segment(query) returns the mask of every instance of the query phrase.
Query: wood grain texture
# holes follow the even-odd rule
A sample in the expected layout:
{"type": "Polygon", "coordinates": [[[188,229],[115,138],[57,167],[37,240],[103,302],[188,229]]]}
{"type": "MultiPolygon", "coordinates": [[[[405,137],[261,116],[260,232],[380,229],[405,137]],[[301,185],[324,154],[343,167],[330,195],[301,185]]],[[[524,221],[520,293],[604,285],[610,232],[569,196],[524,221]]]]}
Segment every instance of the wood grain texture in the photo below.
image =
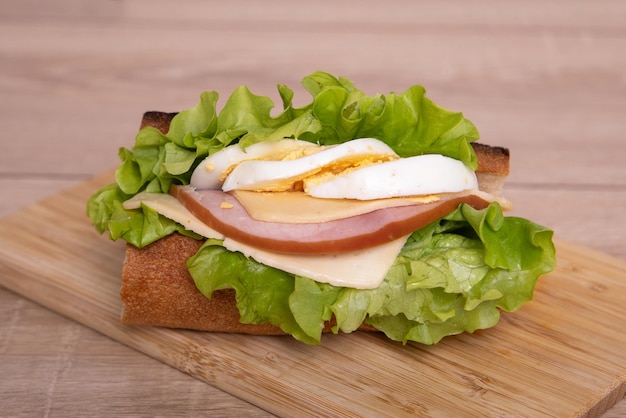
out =
{"type": "MultiPolygon", "coordinates": [[[[255,92],[276,98],[276,83],[298,87],[301,77],[320,68],[349,77],[370,93],[399,91],[416,82],[425,85],[431,98],[450,109],[461,110],[477,125],[485,142],[510,147],[513,165],[506,192],[515,202],[514,213],[553,227],[559,239],[583,245],[626,259],[624,209],[626,205],[626,171],[623,167],[626,96],[626,5],[612,0],[589,2],[575,0],[498,2],[493,0],[436,2],[400,0],[396,2],[358,1],[299,3],[275,0],[260,3],[240,0],[226,2],[183,0],[173,3],[163,0],[56,0],[24,0],[3,3],[0,12],[0,145],[0,193],[0,218],[118,164],[117,147],[130,145],[144,110],[177,111],[194,105],[201,90],[219,90],[223,97],[235,87],[247,83],[255,92]]],[[[77,332],[74,323],[11,292],[0,289],[0,404],[7,415],[69,416],[83,414],[104,415],[112,409],[139,415],[261,415],[265,412],[224,392],[212,388],[83,327],[77,332]]],[[[614,417],[626,415],[626,401],[604,415],[614,417]]],[[[13,273],[4,271],[0,275],[3,280],[13,273]]],[[[296,102],[304,93],[297,88],[296,102]]]]}
{"type": "Polygon", "coordinates": [[[0,380],[0,397],[3,417],[123,416],[154,416],[157,409],[160,416],[177,416],[183,410],[187,416],[223,416],[227,414],[235,416],[268,417],[268,413],[241,400],[234,401],[232,396],[199,380],[191,378],[175,369],[104,336],[98,332],[22,298],[0,287],[0,316],[4,323],[0,331],[0,353],[4,378],[0,380]],[[33,334],[38,337],[35,345],[32,340],[33,334]],[[136,367],[141,373],[132,372],[136,367]],[[132,402],[128,397],[132,392],[132,402]]]}
{"type": "MultiPolygon", "coordinates": [[[[0,222],[0,269],[3,286],[144,353],[273,413],[290,415],[329,416],[393,414],[454,415],[492,416],[518,414],[522,416],[600,416],[626,392],[626,335],[622,331],[626,308],[626,262],[564,242],[558,242],[559,265],[556,271],[540,281],[534,301],[513,314],[505,314],[496,328],[446,339],[436,346],[392,343],[379,334],[360,333],[325,337],[321,346],[307,346],[287,337],[265,337],[124,326],[120,324],[119,276],[124,244],[110,242],[95,233],[83,213],[85,200],[98,187],[113,179],[109,173],[47,199],[0,222]]],[[[73,339],[71,331],[65,338],[73,339]]]]}

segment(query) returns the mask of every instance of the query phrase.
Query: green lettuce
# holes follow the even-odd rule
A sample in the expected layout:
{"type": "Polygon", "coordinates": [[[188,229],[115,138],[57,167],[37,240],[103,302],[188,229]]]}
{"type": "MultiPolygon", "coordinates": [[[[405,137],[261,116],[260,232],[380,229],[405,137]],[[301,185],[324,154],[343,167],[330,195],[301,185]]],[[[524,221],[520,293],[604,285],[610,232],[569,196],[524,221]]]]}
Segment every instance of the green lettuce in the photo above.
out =
{"type": "MultiPolygon", "coordinates": [[[[188,266],[199,290],[209,298],[215,289],[234,288],[243,323],[273,323],[302,342],[319,344],[324,321],[335,320],[334,332],[352,332],[364,321],[381,330],[391,339],[433,344],[445,336],[492,326],[498,321],[500,310],[513,311],[531,298],[538,277],[554,268],[555,254],[551,231],[524,219],[503,216],[498,203],[478,212],[465,204],[444,218],[412,234],[381,285],[377,289],[363,290],[337,287],[290,274],[261,264],[240,254],[226,250],[219,240],[206,240],[196,255],[189,260],[188,266]]],[[[205,157],[235,143],[244,148],[257,142],[296,138],[325,145],[335,144],[363,137],[379,138],[402,156],[436,153],[456,158],[475,170],[477,161],[471,142],[478,139],[477,128],[460,113],[443,109],[427,98],[423,86],[413,86],[402,93],[369,96],[345,79],[321,71],[303,78],[302,84],[311,96],[311,103],[299,108],[293,105],[294,91],[284,85],[277,86],[283,110],[273,117],[274,104],[270,98],[255,95],[244,86],[237,88],[227,99],[221,111],[217,110],[218,92],[204,92],[195,107],[176,114],[166,134],[152,127],[145,127],[138,133],[133,147],[119,149],[120,164],[115,173],[116,182],[100,189],[87,201],[87,214],[98,232],[108,232],[111,239],[123,239],[139,248],[175,232],[202,239],[178,224],[145,207],[134,210],[123,209],[123,202],[141,191],[167,193],[172,184],[189,184],[192,172],[205,157]]]]}
{"type": "Polygon", "coordinates": [[[454,212],[412,234],[380,286],[374,289],[363,290],[333,286],[262,265],[237,253],[228,252],[217,240],[207,241],[188,262],[188,268],[199,290],[209,298],[216,289],[235,288],[238,307],[242,314],[242,321],[249,323],[273,323],[302,342],[319,344],[324,323],[334,316],[336,323],[332,331],[348,333],[356,330],[363,321],[382,331],[391,339],[403,342],[413,341],[425,344],[435,344],[445,336],[487,328],[496,324],[500,317],[500,310],[513,311],[532,298],[537,278],[554,268],[555,250],[552,241],[552,231],[523,219],[503,216],[500,206],[495,202],[481,211],[463,204],[454,212]],[[515,236],[513,247],[508,246],[515,236]]]}

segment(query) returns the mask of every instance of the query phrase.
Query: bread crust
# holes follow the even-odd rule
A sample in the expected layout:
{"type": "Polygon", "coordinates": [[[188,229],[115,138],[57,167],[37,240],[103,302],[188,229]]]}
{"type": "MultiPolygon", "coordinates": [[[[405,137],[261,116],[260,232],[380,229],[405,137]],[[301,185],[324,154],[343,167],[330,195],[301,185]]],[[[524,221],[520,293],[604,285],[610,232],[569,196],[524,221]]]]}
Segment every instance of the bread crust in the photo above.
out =
{"type": "Polygon", "coordinates": [[[510,157],[509,149],[503,147],[493,146],[474,142],[472,145],[477,155],[478,162],[477,173],[488,173],[498,175],[508,176],[510,167],[509,165],[510,157]]]}
{"type": "MultiPolygon", "coordinates": [[[[262,335],[284,335],[280,328],[270,324],[244,324],[240,322],[240,315],[236,305],[236,295],[233,289],[215,290],[210,298],[205,297],[196,287],[186,265],[187,260],[198,251],[203,242],[180,234],[174,233],[140,249],[130,244],[126,244],[126,255],[122,271],[122,283],[120,294],[124,306],[121,319],[124,324],[190,329],[195,330],[262,335]]],[[[335,324],[334,320],[325,322],[323,332],[330,332],[335,324]]],[[[363,323],[359,329],[363,331],[376,331],[373,327],[363,323]]]]}
{"type": "Polygon", "coordinates": [[[235,291],[231,289],[215,291],[210,299],[204,296],[197,288],[186,266],[186,261],[198,251],[203,242],[198,240],[174,233],[141,249],[137,248],[130,244],[126,245],[126,256],[122,272],[122,285],[120,293],[124,308],[122,315],[122,323],[129,324],[170,327],[209,331],[219,331],[237,333],[251,333],[259,335],[272,335],[283,334],[279,328],[268,324],[259,325],[241,324],[235,301],[235,291]]]}
{"type": "MultiPolygon", "coordinates": [[[[281,335],[285,333],[279,328],[270,324],[241,324],[239,311],[236,306],[235,290],[227,289],[214,291],[210,299],[205,297],[196,287],[186,265],[187,260],[197,252],[203,242],[180,234],[174,233],[140,249],[130,244],[126,245],[126,255],[122,271],[122,278],[120,294],[124,307],[121,318],[123,323],[136,325],[157,326],[207,331],[261,335],[281,335]]],[[[509,151],[505,148],[473,143],[478,159],[478,179],[489,179],[489,185],[498,191],[509,172],[509,151]]],[[[152,126],[164,133],[168,131],[171,120],[177,114],[154,111],[150,111],[143,115],[140,127],[152,126]]],[[[324,325],[323,332],[330,332],[335,323],[332,319],[324,325]]],[[[362,323],[360,331],[377,331],[371,326],[362,323]]]]}
{"type": "Polygon", "coordinates": [[[147,126],[153,127],[165,134],[168,132],[171,121],[177,112],[170,113],[157,111],[148,111],[143,114],[139,129],[142,129],[147,126]]]}

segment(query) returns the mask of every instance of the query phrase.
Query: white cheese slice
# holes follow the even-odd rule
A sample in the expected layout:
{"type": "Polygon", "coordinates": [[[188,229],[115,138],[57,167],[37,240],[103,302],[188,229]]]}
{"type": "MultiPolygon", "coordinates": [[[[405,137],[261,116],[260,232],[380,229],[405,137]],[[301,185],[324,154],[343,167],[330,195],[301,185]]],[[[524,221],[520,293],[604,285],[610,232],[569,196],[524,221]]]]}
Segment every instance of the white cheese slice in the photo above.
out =
{"type": "Polygon", "coordinates": [[[166,194],[142,192],[123,203],[124,209],[138,209],[142,204],[156,211],[162,215],[181,224],[187,229],[208,238],[223,239],[225,248],[231,251],[239,251],[261,263],[290,273],[307,277],[320,282],[327,283],[337,286],[365,289],[378,287],[385,277],[387,273],[406,241],[407,236],[373,248],[351,252],[336,254],[308,255],[276,253],[255,248],[228,238],[224,239],[224,236],[206,225],[193,215],[173,196],[166,194]]]}
{"type": "Polygon", "coordinates": [[[337,254],[309,255],[274,253],[257,249],[248,245],[237,242],[228,238],[224,239],[224,246],[231,251],[238,251],[259,262],[290,273],[306,277],[319,282],[328,283],[335,286],[363,289],[371,289],[376,288],[381,284],[405,243],[408,235],[382,245],[358,251],[337,254]]]}

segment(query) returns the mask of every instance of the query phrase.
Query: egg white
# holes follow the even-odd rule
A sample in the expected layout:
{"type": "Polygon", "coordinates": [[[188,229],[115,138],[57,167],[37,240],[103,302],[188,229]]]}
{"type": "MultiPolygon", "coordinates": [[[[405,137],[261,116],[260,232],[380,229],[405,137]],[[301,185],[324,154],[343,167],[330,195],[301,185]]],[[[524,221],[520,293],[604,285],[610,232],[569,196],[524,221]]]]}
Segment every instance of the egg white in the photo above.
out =
{"type": "Polygon", "coordinates": [[[238,145],[232,145],[206,158],[192,174],[190,185],[198,189],[221,189],[225,191],[243,190],[254,191],[278,191],[291,190],[295,182],[301,182],[304,192],[316,198],[370,200],[456,192],[479,189],[475,173],[460,161],[438,154],[433,154],[401,158],[384,142],[371,138],[362,138],[331,146],[321,146],[305,141],[290,139],[272,142],[260,142],[243,149],[238,145]]]}
{"type": "Polygon", "coordinates": [[[395,159],[399,156],[384,142],[371,138],[361,138],[336,145],[324,147],[318,152],[295,159],[280,161],[256,160],[248,160],[240,162],[227,177],[222,186],[223,191],[241,190],[270,191],[277,191],[288,190],[297,181],[302,180],[308,176],[317,174],[321,171],[333,171],[342,167],[349,168],[361,164],[365,161],[373,161],[395,159]]]}
{"type": "Polygon", "coordinates": [[[198,189],[209,189],[213,190],[220,189],[226,176],[230,171],[234,167],[243,161],[255,159],[261,159],[284,158],[285,155],[306,149],[318,148],[318,145],[310,142],[291,139],[285,139],[273,142],[260,142],[249,146],[244,149],[237,144],[229,146],[220,151],[209,156],[202,161],[194,171],[191,176],[190,185],[198,189]]]}
{"type": "Polygon", "coordinates": [[[479,189],[475,173],[459,160],[437,154],[429,154],[405,158],[365,167],[334,177],[327,181],[309,183],[305,181],[304,188],[306,193],[314,197],[322,198],[370,200],[396,197],[425,195],[479,189]]]}

